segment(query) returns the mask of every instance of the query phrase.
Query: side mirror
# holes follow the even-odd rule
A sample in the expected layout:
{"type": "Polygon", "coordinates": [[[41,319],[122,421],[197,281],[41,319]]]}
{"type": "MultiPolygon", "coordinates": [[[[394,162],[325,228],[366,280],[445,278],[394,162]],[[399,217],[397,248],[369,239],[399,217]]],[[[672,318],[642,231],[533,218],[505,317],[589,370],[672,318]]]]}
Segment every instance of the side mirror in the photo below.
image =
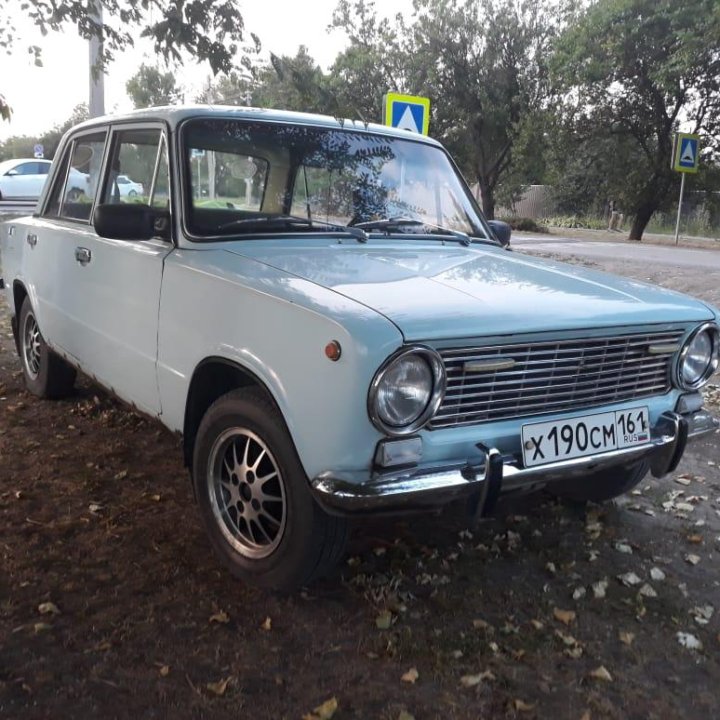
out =
{"type": "Polygon", "coordinates": [[[19,172],[15,169],[10,169],[4,174],[9,177],[13,177],[19,175],[19,172]]]}
{"type": "Polygon", "coordinates": [[[509,247],[510,243],[512,228],[508,223],[497,220],[489,220],[488,223],[495,237],[501,244],[505,248],[509,247]]]}
{"type": "Polygon", "coordinates": [[[102,204],[97,206],[94,213],[93,222],[95,230],[99,236],[110,239],[127,240],[135,241],[148,240],[154,237],[161,237],[166,239],[170,237],[170,218],[168,212],[154,209],[147,205],[138,203],[129,203],[125,204],[102,204]]]}

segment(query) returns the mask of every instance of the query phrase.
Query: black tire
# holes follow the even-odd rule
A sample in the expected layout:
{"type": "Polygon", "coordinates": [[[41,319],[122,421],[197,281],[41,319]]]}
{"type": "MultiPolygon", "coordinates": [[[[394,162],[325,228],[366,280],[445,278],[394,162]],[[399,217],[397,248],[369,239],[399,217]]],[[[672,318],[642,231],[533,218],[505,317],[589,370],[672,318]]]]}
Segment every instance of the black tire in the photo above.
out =
{"type": "Polygon", "coordinates": [[[280,412],[261,390],[254,388],[233,390],[218,399],[204,415],[195,439],[192,478],[201,515],[215,552],[234,575],[254,585],[284,591],[296,589],[327,573],[342,557],[348,537],[347,520],[325,513],[312,496],[307,479],[280,412]]]}
{"type": "Polygon", "coordinates": [[[18,337],[21,363],[26,387],[33,394],[42,398],[62,398],[72,393],[77,371],[48,347],[40,331],[29,297],[25,297],[21,307],[18,326],[18,337]]]}
{"type": "Polygon", "coordinates": [[[581,478],[554,483],[548,487],[548,491],[559,497],[573,501],[586,502],[590,501],[598,503],[610,500],[629,492],[641,482],[649,470],[649,464],[645,461],[641,461],[632,465],[619,467],[593,473],[581,478]]]}

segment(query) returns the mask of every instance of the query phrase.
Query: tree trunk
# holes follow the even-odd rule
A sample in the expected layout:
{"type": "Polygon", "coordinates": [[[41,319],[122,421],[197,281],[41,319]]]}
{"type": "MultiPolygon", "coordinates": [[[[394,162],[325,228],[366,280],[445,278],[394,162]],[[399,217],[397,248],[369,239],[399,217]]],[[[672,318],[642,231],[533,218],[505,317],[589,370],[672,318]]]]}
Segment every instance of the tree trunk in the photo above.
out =
{"type": "Polygon", "coordinates": [[[494,191],[490,184],[483,178],[478,178],[483,212],[487,220],[491,220],[494,219],[495,202],[494,191]]]}
{"type": "Polygon", "coordinates": [[[658,205],[656,202],[655,202],[641,204],[635,213],[630,231],[629,238],[631,240],[641,241],[643,233],[658,205]]]}

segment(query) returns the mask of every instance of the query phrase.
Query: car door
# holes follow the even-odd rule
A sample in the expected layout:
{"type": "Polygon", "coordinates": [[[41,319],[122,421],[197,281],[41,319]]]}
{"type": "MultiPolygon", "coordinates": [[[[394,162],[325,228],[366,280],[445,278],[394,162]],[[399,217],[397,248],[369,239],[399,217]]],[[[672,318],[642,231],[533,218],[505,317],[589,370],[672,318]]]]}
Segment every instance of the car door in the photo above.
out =
{"type": "MultiPolygon", "coordinates": [[[[74,306],[80,341],[77,350],[82,365],[117,394],[147,412],[157,414],[161,412],[156,372],[159,301],[164,259],[173,249],[172,242],[158,237],[142,241],[119,240],[99,237],[90,225],[87,233],[77,235],[73,251],[75,263],[75,291],[74,306]]],[[[132,124],[112,127],[98,202],[105,204],[138,202],[166,208],[168,202],[153,189],[167,186],[168,166],[166,133],[159,124],[132,124]],[[125,169],[144,179],[144,187],[150,188],[148,196],[128,197],[119,193],[115,178],[125,169]]],[[[91,186],[94,176],[90,168],[78,167],[79,171],[89,173],[91,186]]]]}
{"type": "Polygon", "coordinates": [[[71,198],[68,176],[74,164],[81,162],[100,168],[104,155],[108,131],[106,127],[100,127],[77,134],[64,144],[58,154],[58,160],[50,179],[52,187],[38,209],[38,214],[18,225],[16,242],[23,243],[22,276],[34,306],[42,335],[51,346],[77,364],[81,356],[82,334],[78,325],[78,295],[75,287],[76,263],[73,249],[92,233],[90,222],[94,198],[86,195],[75,200],[71,198]]]}
{"type": "MultiPolygon", "coordinates": [[[[92,376],[123,399],[152,414],[160,414],[160,407],[156,376],[157,322],[163,261],[172,248],[171,242],[157,238],[146,241],[123,241],[98,237],[91,223],[95,205],[101,202],[122,202],[112,180],[120,163],[134,164],[149,175],[147,187],[154,188],[153,179],[163,173],[168,175],[167,144],[162,126],[133,126],[87,132],[73,137],[63,157],[62,182],[54,185],[41,217],[34,224],[33,233],[37,252],[33,276],[38,278],[39,321],[42,332],[51,344],[76,361],[83,371],[92,376]],[[86,178],[86,193],[78,192],[78,176],[86,178]]],[[[153,197],[134,199],[157,203],[153,197]]],[[[167,179],[156,185],[167,187],[167,179]]]]}

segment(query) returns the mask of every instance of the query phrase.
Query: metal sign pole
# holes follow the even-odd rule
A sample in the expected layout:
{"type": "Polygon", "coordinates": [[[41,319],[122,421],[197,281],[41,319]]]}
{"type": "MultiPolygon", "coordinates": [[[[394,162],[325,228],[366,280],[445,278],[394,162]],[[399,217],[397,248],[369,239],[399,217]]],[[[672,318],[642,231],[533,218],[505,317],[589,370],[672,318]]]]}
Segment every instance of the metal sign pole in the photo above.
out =
{"type": "Polygon", "coordinates": [[[685,180],[686,173],[682,172],[680,193],[678,207],[676,226],[675,233],[675,245],[678,245],[679,239],[679,232],[681,213],[682,204],[684,192],[685,180]]]}

